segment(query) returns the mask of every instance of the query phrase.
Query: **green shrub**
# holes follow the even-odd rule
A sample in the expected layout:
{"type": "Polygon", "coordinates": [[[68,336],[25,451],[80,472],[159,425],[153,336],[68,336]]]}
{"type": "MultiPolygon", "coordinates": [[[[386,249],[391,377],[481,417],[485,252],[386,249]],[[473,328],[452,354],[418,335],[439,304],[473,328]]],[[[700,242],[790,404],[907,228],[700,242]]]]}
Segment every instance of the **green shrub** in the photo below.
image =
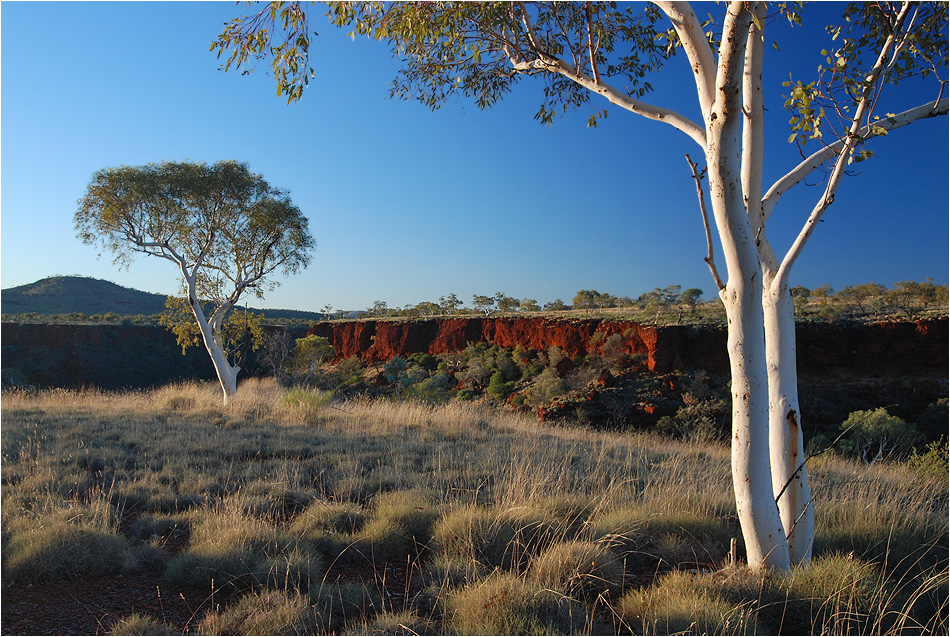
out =
{"type": "Polygon", "coordinates": [[[282,422],[293,424],[310,424],[318,421],[323,411],[332,399],[332,392],[306,389],[302,387],[294,387],[287,390],[281,398],[277,408],[277,414],[282,422]]]}
{"type": "Polygon", "coordinates": [[[437,369],[439,361],[436,357],[430,354],[429,353],[418,353],[414,353],[408,356],[408,362],[410,362],[425,369],[430,372],[434,371],[437,369]]]}
{"type": "Polygon", "coordinates": [[[946,478],[950,465],[948,465],[948,456],[950,456],[950,447],[945,436],[928,444],[924,453],[920,455],[915,447],[908,460],[908,467],[915,472],[923,476],[931,477],[946,478]]]}
{"type": "Polygon", "coordinates": [[[844,455],[857,459],[869,465],[877,461],[902,456],[908,453],[920,436],[916,428],[899,417],[890,415],[884,407],[873,410],[861,410],[852,412],[841,426],[841,430],[847,434],[839,443],[839,448],[844,455]]]}
{"type": "Polygon", "coordinates": [[[567,382],[559,376],[556,369],[552,367],[543,370],[531,385],[525,389],[524,394],[526,398],[525,403],[532,408],[540,407],[548,404],[556,397],[567,391],[569,387],[567,382]]]}
{"type": "Polygon", "coordinates": [[[328,374],[328,377],[338,391],[339,390],[357,386],[361,384],[363,380],[363,372],[364,366],[361,360],[357,357],[351,357],[342,360],[335,369],[328,374]]]}
{"type": "Polygon", "coordinates": [[[436,404],[441,404],[447,401],[455,393],[457,384],[455,380],[450,374],[443,372],[438,372],[415,386],[415,390],[420,399],[426,402],[436,404]]]}
{"type": "Polygon", "coordinates": [[[497,401],[505,401],[512,391],[515,383],[511,381],[506,382],[504,373],[500,370],[494,372],[490,378],[489,384],[487,390],[488,394],[497,401]]]}
{"type": "Polygon", "coordinates": [[[410,387],[411,381],[407,372],[408,365],[406,360],[398,356],[393,356],[386,364],[383,369],[383,374],[386,379],[396,387],[397,395],[399,395],[410,387]]]}

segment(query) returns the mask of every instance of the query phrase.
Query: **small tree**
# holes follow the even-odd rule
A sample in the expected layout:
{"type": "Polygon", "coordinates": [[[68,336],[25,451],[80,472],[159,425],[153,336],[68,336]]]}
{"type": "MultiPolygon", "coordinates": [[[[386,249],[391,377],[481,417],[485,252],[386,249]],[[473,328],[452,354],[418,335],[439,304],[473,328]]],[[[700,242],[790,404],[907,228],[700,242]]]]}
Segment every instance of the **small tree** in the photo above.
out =
{"type": "Polygon", "coordinates": [[[806,301],[811,297],[812,293],[808,288],[800,285],[790,288],[790,295],[795,299],[801,301],[806,301]]]}
{"type": "Polygon", "coordinates": [[[883,460],[909,453],[921,436],[914,426],[896,416],[890,415],[884,407],[873,410],[861,410],[852,412],[841,426],[842,431],[849,433],[838,445],[845,454],[858,459],[868,465],[883,460]]]}
{"type": "Polygon", "coordinates": [[[484,313],[487,318],[494,310],[496,299],[493,297],[481,295],[473,295],[473,307],[478,311],[484,313]]]}
{"type": "Polygon", "coordinates": [[[495,293],[495,298],[497,305],[499,312],[509,312],[518,311],[520,307],[520,301],[501,292],[495,293]]]}
{"type": "Polygon", "coordinates": [[[813,289],[811,293],[812,297],[818,299],[822,305],[825,305],[834,294],[834,290],[830,284],[824,284],[813,289]]]}
{"type": "Polygon", "coordinates": [[[910,317],[914,317],[916,313],[937,301],[939,289],[934,283],[932,278],[927,278],[924,282],[908,281],[895,282],[893,289],[889,295],[895,307],[904,312],[910,317]]]}
{"type": "Polygon", "coordinates": [[[261,352],[258,356],[265,368],[271,370],[276,381],[282,384],[292,382],[287,372],[287,362],[291,355],[293,338],[286,330],[280,328],[265,332],[260,344],[261,352]]]}
{"type": "Polygon", "coordinates": [[[599,302],[603,295],[595,290],[580,290],[575,296],[572,303],[574,309],[583,309],[589,314],[593,308],[599,307],[599,302]]]}
{"type": "Polygon", "coordinates": [[[537,312],[541,309],[536,299],[525,298],[520,301],[519,308],[521,312],[537,312]]]}
{"type": "Polygon", "coordinates": [[[297,378],[303,376],[298,385],[306,386],[322,363],[331,358],[335,352],[333,347],[327,338],[311,335],[296,340],[296,344],[290,354],[292,377],[297,378]]]}
{"type": "Polygon", "coordinates": [[[412,381],[408,373],[408,362],[403,358],[399,356],[393,356],[383,369],[383,373],[386,379],[395,386],[398,400],[402,400],[402,396],[400,390],[405,391],[409,389],[412,385],[412,381]]]}
{"type": "Polygon", "coordinates": [[[437,315],[440,311],[440,306],[434,302],[428,301],[424,301],[417,304],[414,309],[420,316],[428,317],[437,315]]]}
{"type": "Polygon", "coordinates": [[[868,314],[871,308],[871,302],[884,296],[886,289],[882,284],[867,283],[866,284],[850,285],[841,290],[835,294],[835,298],[843,300],[846,305],[855,307],[860,314],[868,314]]]}
{"type": "Polygon", "coordinates": [[[703,292],[701,289],[695,288],[689,288],[681,293],[679,297],[679,302],[687,306],[691,313],[695,313],[695,309],[703,292]]]}
{"type": "Polygon", "coordinates": [[[450,295],[440,297],[439,304],[443,314],[451,315],[456,313],[456,312],[462,305],[460,301],[454,293],[448,294],[450,295]]]}
{"type": "Polygon", "coordinates": [[[235,395],[240,365],[228,363],[224,330],[227,315],[247,291],[259,297],[278,284],[272,277],[277,273],[292,274],[308,265],[313,242],[307,226],[307,220],[285,192],[271,187],[260,175],[252,174],[244,163],[228,160],[213,164],[168,162],[137,167],[110,168],[95,172],[75,215],[75,225],[82,243],[97,245],[115,255],[115,263],[128,268],[136,254],[159,257],[174,263],[182,278],[186,299],[204,345],[210,355],[223,391],[225,405],[235,395]],[[204,303],[210,304],[210,316],[205,313],[204,303]]]}
{"type": "Polygon", "coordinates": [[[380,317],[388,315],[388,306],[386,302],[377,300],[373,304],[367,311],[367,315],[372,316],[378,316],[380,317]]]}

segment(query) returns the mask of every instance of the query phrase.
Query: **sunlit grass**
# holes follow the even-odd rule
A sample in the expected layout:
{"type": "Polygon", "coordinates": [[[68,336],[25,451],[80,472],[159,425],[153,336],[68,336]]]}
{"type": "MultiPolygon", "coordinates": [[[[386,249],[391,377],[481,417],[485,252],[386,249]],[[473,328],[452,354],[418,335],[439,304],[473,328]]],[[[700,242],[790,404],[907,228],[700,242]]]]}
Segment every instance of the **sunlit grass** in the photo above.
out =
{"type": "MultiPolygon", "coordinates": [[[[859,465],[834,457],[816,457],[810,469],[817,513],[816,562],[783,577],[724,567],[731,537],[739,537],[729,470],[729,449],[714,443],[681,443],[651,435],[598,432],[572,426],[552,427],[522,416],[456,401],[442,406],[380,400],[330,401],[326,395],[290,393],[269,381],[246,381],[232,404],[222,408],[216,385],[189,383],[140,392],[49,391],[2,394],[2,494],[4,587],[110,573],[156,572],[172,582],[239,591],[234,604],[208,616],[199,629],[210,632],[385,632],[405,625],[432,633],[556,632],[686,633],[803,632],[941,633],[947,630],[947,481],[893,464],[859,465]],[[370,568],[381,574],[392,564],[410,570],[414,593],[398,605],[359,585],[326,582],[327,569],[370,568]]],[[[150,624],[136,617],[124,628],[132,633],[150,624]]]]}

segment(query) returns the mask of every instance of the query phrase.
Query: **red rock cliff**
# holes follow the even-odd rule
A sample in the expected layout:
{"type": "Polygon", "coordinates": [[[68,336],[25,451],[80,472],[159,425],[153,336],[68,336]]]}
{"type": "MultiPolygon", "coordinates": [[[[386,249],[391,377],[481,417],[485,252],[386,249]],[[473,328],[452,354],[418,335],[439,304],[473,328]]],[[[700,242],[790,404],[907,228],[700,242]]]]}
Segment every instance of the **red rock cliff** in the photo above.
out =
{"type": "MultiPolygon", "coordinates": [[[[316,323],[307,334],[327,337],[339,358],[358,357],[367,362],[387,361],[397,355],[405,357],[414,353],[444,354],[463,350],[469,345],[482,342],[507,347],[520,346],[542,350],[556,345],[571,356],[588,354],[591,339],[597,331],[607,336],[619,334],[628,353],[644,355],[650,371],[666,372],[679,367],[698,367],[716,373],[729,373],[725,328],[673,326],[655,327],[634,322],[593,319],[556,320],[540,318],[492,318],[466,317],[411,321],[342,321],[316,323]]],[[[800,325],[797,330],[800,373],[823,373],[836,369],[874,375],[910,373],[945,373],[948,362],[948,320],[943,318],[901,323],[878,323],[864,326],[800,325]]]]}
{"type": "Polygon", "coordinates": [[[421,321],[380,321],[322,322],[314,325],[307,334],[326,337],[333,344],[338,358],[359,357],[367,362],[386,361],[397,355],[404,357],[414,353],[444,354],[463,350],[469,345],[482,342],[512,348],[516,346],[545,350],[552,346],[558,346],[571,357],[588,354],[591,339],[597,331],[607,336],[619,334],[628,353],[645,355],[648,368],[657,371],[667,371],[683,363],[681,356],[687,340],[687,330],[682,327],[651,327],[628,321],[610,321],[594,319],[557,320],[534,318],[487,318],[469,317],[437,319],[421,321]]]}

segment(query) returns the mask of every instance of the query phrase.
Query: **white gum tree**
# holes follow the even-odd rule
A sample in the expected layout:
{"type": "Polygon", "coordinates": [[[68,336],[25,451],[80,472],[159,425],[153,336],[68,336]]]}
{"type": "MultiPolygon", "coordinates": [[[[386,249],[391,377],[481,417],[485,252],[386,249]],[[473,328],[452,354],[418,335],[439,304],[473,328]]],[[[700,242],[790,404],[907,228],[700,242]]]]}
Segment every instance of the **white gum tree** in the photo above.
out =
{"type": "MultiPolygon", "coordinates": [[[[892,87],[911,75],[940,77],[947,64],[947,5],[940,3],[881,2],[846,5],[840,26],[830,26],[838,49],[822,53],[827,59],[813,83],[789,82],[785,106],[792,114],[790,142],[815,149],[769,188],[762,183],[765,140],[762,78],[766,25],[778,15],[800,25],[802,9],[789,3],[727,2],[720,18],[703,23],[689,3],[663,1],[638,13],[630,3],[328,3],[331,23],[388,43],[403,65],[390,93],[437,108],[453,94],[472,98],[482,108],[491,106],[525,75],[545,78],[544,98],[536,119],[549,123],[558,108],[579,107],[596,95],[635,115],[664,123],[686,134],[706,160],[703,170],[687,156],[697,187],[709,247],[706,259],[727,313],[732,382],[732,474],[737,507],[750,567],[783,570],[811,559],[815,517],[807,479],[797,387],[794,312],[788,274],[835,195],[849,165],[870,155],[865,142],[920,119],[948,114],[943,81],[935,82],[934,99],[904,112],[879,115],[883,94],[901,95],[892,87]],[[767,223],[782,195],[805,177],[824,174],[824,189],[798,236],[782,255],[768,242],[767,223]],[[652,88],[644,79],[679,52],[684,53],[695,83],[698,118],[643,100],[652,88]],[[713,226],[724,258],[725,278],[714,263],[713,226]],[[707,174],[712,225],[705,204],[702,176],[707,174]]],[[[271,3],[260,13],[231,20],[210,48],[225,56],[224,68],[244,68],[263,58],[270,59],[280,94],[298,100],[313,73],[308,62],[308,12],[297,3],[271,3]]],[[[601,110],[589,120],[593,126],[607,110],[601,110]]]]}
{"type": "Polygon", "coordinates": [[[278,284],[271,277],[277,272],[291,274],[308,265],[313,244],[306,218],[284,192],[270,186],[261,176],[251,173],[246,164],[228,160],[212,164],[167,162],[137,167],[108,168],[95,172],[74,217],[80,240],[113,253],[117,265],[128,267],[137,253],[171,261],[179,272],[190,309],[202,341],[211,358],[223,392],[224,405],[235,396],[240,365],[229,363],[225,349],[224,325],[229,312],[247,291],[260,297],[278,284]],[[212,309],[209,316],[202,305],[210,303],[212,309]]]}

